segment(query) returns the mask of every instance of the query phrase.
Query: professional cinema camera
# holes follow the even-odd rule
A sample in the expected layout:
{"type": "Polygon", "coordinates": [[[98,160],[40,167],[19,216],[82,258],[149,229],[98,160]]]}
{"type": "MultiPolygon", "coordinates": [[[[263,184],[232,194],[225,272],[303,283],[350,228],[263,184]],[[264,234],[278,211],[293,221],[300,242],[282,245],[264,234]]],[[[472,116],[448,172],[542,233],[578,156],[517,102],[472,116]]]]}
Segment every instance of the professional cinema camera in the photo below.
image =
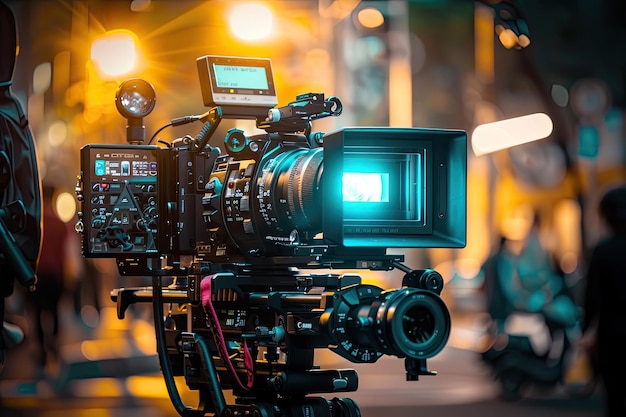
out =
{"type": "Polygon", "coordinates": [[[404,358],[407,381],[431,374],[425,362],[443,349],[450,334],[450,315],[441,297],[443,277],[432,269],[413,270],[403,265],[404,255],[387,254],[387,248],[443,247],[456,248],[465,246],[466,214],[466,135],[464,131],[415,128],[362,127],[344,128],[327,133],[312,132],[313,120],[342,113],[340,100],[320,93],[302,94],[286,106],[278,108],[270,59],[205,56],[196,59],[206,113],[174,119],[167,126],[199,121],[204,123],[197,136],[185,136],[170,143],[144,144],[143,118],[152,110],[156,97],[151,84],[137,78],[122,83],[115,97],[118,110],[128,119],[128,145],[93,144],[82,147],[77,193],[82,208],[77,228],[82,234],[83,256],[115,258],[121,275],[152,276],[152,287],[119,288],[111,292],[121,320],[131,303],[152,302],[160,364],[172,403],[181,416],[361,416],[357,404],[349,398],[326,399],[312,394],[353,392],[358,388],[358,374],[352,369],[327,370],[314,363],[314,349],[327,348],[353,363],[375,363],[383,354],[404,358]],[[382,271],[397,269],[405,273],[401,287],[387,290],[363,282],[351,269],[382,271]],[[232,127],[222,140],[214,133],[223,119],[253,119],[265,133],[251,135],[232,127]],[[198,391],[199,405],[192,407],[184,404],[174,382],[176,377],[184,376],[187,387],[198,391]]]}

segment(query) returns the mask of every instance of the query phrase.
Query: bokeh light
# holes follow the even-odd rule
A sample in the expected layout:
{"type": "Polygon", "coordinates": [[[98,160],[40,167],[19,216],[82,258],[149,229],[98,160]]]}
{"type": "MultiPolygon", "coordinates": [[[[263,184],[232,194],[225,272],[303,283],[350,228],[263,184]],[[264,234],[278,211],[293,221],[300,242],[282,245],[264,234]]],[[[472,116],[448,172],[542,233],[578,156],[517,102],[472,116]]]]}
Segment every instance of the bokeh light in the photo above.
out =
{"type": "Polygon", "coordinates": [[[33,73],[33,93],[38,94],[42,94],[46,92],[50,87],[52,78],[52,67],[50,62],[45,62],[38,65],[35,69],[33,73]]]}
{"type": "Polygon", "coordinates": [[[374,29],[382,26],[385,20],[385,19],[381,11],[373,7],[366,7],[358,11],[357,16],[357,20],[360,25],[364,28],[369,29],[374,29]]]}
{"type": "Polygon", "coordinates": [[[484,124],[477,126],[473,132],[471,138],[471,142],[474,153],[478,156],[545,138],[551,134],[553,129],[553,123],[549,116],[543,113],[537,113],[484,124]]]}
{"type": "Polygon", "coordinates": [[[61,220],[67,223],[72,220],[76,212],[76,202],[75,198],[71,193],[67,192],[63,192],[58,195],[56,202],[56,211],[61,220]]]}
{"type": "Polygon", "coordinates": [[[48,129],[48,140],[51,146],[56,147],[62,145],[66,141],[67,137],[67,126],[65,122],[61,120],[58,120],[51,123],[48,129]]]}
{"type": "Polygon", "coordinates": [[[271,10],[264,5],[259,3],[238,4],[230,13],[229,26],[234,35],[244,40],[251,41],[258,41],[266,38],[271,34],[273,26],[273,16],[271,10]]]}
{"type": "Polygon", "coordinates": [[[134,68],[137,61],[137,44],[136,37],[131,31],[119,29],[108,32],[102,37],[95,40],[92,45],[91,50],[91,58],[103,78],[120,76],[129,72],[134,68]]]}

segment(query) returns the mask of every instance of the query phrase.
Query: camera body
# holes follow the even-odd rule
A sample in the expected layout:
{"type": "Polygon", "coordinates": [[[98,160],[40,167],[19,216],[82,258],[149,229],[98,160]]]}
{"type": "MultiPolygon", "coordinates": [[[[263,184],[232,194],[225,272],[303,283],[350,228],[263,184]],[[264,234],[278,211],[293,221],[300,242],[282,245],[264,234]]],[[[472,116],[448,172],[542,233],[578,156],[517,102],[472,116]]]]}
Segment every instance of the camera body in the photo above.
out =
{"type": "Polygon", "coordinates": [[[247,137],[237,129],[229,131],[225,142],[231,153],[222,156],[215,148],[194,149],[190,138],[179,139],[168,148],[145,145],[87,145],[82,150],[84,197],[86,228],[83,243],[85,256],[102,257],[126,256],[193,255],[218,263],[249,262],[260,264],[281,262],[296,266],[326,258],[329,262],[348,262],[355,252],[372,252],[373,260],[385,252],[374,248],[403,247],[458,247],[464,245],[464,193],[460,191],[464,166],[458,161],[450,160],[449,154],[460,151],[464,144],[457,132],[424,129],[350,128],[328,133],[323,136],[324,146],[312,147],[302,134],[274,132],[247,137]],[[242,138],[243,145],[231,146],[235,135],[242,138]]]}
{"type": "Polygon", "coordinates": [[[403,265],[404,256],[386,252],[391,248],[464,247],[466,231],[467,133],[452,129],[348,127],[325,133],[311,131],[314,119],[341,115],[342,103],[335,97],[325,98],[323,93],[305,93],[278,109],[270,60],[257,58],[206,56],[197,59],[203,101],[211,109],[203,115],[172,119],[172,126],[200,120],[205,124],[195,137],[188,135],[161,146],[143,144],[141,134],[142,100],[155,97],[144,80],[130,80],[121,85],[116,97],[119,110],[128,117],[128,145],[91,144],[81,148],[81,170],[76,189],[81,208],[77,230],[82,233],[83,256],[115,258],[121,275],[152,275],[152,288],[117,288],[110,295],[117,303],[120,320],[131,303],[152,302],[159,355],[172,400],[181,416],[189,412],[177,396],[173,376],[184,375],[189,388],[199,390],[203,412],[269,415],[298,415],[305,407],[309,416],[326,415],[332,409],[343,409],[345,417],[359,412],[355,403],[346,398],[327,400],[306,397],[311,393],[356,391],[356,371],[320,370],[314,363],[314,349],[327,348],[353,363],[371,363],[388,354],[404,358],[408,381],[429,374],[425,361],[443,350],[450,332],[450,316],[440,296],[444,279],[432,269],[413,270],[403,265]],[[387,290],[362,283],[359,275],[330,273],[302,274],[304,269],[363,269],[389,271],[396,268],[406,272],[401,287],[387,290]],[[219,142],[214,135],[222,119],[253,119],[265,133],[251,135],[232,127],[219,142]],[[176,303],[183,307],[163,321],[163,303],[176,303]],[[227,405],[222,394],[225,389],[233,389],[238,404],[227,405]],[[174,278],[171,284],[163,288],[163,278],[174,278]]]}
{"type": "Polygon", "coordinates": [[[197,149],[190,137],[178,139],[167,148],[148,145],[87,145],[81,151],[84,225],[83,252],[87,257],[157,257],[162,254],[193,255],[216,263],[249,262],[257,264],[280,263],[298,266],[316,262],[351,264],[356,252],[362,260],[376,261],[390,247],[462,247],[465,238],[464,209],[457,204],[464,201],[464,166],[450,156],[463,150],[464,142],[458,132],[414,128],[400,129],[363,127],[342,129],[323,135],[323,146],[312,147],[303,134],[273,132],[248,137],[237,129],[229,131],[225,142],[231,153],[224,155],[214,148],[197,149]],[[233,136],[239,136],[243,145],[233,146],[233,136]]]}
{"type": "Polygon", "coordinates": [[[461,247],[465,246],[466,174],[466,135],[464,131],[417,128],[353,127],[322,134],[310,133],[310,121],[316,118],[341,114],[341,104],[335,97],[325,100],[323,94],[306,93],[284,108],[266,108],[275,96],[269,60],[231,57],[200,57],[198,62],[206,104],[228,103],[207,114],[201,137],[184,136],[166,147],[146,145],[86,145],[81,152],[81,187],[83,194],[83,254],[88,257],[148,257],[192,255],[214,263],[280,264],[298,266],[341,263],[353,268],[353,262],[384,259],[387,247],[461,247]],[[207,145],[222,118],[254,118],[267,133],[249,136],[239,129],[230,129],[220,144],[207,145]],[[242,83],[245,99],[233,100],[219,88],[207,94],[223,72],[231,74],[224,83],[231,91],[238,81],[235,74],[263,73],[252,78],[257,90],[248,81],[242,83]],[[222,67],[240,69],[231,71],[206,69],[222,67]]]}

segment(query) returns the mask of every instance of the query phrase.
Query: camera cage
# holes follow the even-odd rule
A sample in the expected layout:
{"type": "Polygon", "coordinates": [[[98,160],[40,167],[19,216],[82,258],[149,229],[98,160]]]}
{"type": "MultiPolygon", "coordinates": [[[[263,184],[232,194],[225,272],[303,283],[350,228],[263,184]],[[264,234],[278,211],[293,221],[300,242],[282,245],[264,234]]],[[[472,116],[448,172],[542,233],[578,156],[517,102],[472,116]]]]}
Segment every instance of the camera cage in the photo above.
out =
{"type": "Polygon", "coordinates": [[[152,287],[117,288],[110,293],[121,320],[132,303],[152,303],[159,361],[171,401],[180,415],[299,415],[304,411],[311,415],[360,416],[357,403],[348,398],[325,399],[310,394],[353,392],[359,387],[355,370],[323,370],[314,364],[314,350],[325,347],[354,363],[373,363],[385,354],[405,358],[406,380],[437,374],[428,370],[426,361],[444,348],[450,333],[450,315],[440,296],[444,279],[432,269],[414,270],[404,265],[404,256],[386,253],[390,247],[463,247],[465,243],[466,133],[458,130],[411,128],[344,128],[328,133],[312,132],[312,120],[342,114],[342,105],[338,97],[325,98],[323,93],[304,93],[286,106],[275,108],[261,102],[274,93],[269,59],[204,56],[197,60],[204,102],[211,108],[203,115],[173,119],[170,126],[201,120],[204,125],[196,137],[186,136],[164,146],[144,145],[137,137],[137,120],[129,121],[128,145],[89,144],[81,149],[81,169],[76,190],[82,208],[76,228],[82,235],[83,256],[115,258],[121,276],[152,276],[152,287]],[[230,104],[228,96],[218,96],[214,63],[255,72],[254,81],[266,88],[255,105],[230,104]],[[382,198],[370,204],[352,201],[341,204],[343,170],[361,172],[354,162],[362,158],[370,162],[364,176],[390,188],[382,198]],[[402,270],[405,274],[401,288],[387,290],[363,283],[357,274],[336,274],[334,269],[402,270]],[[253,119],[266,134],[249,136],[237,129],[229,130],[222,144],[228,153],[208,144],[222,119],[253,119]],[[198,391],[198,407],[184,405],[173,377],[184,376],[189,389],[198,391]],[[180,314],[171,314],[163,321],[165,303],[181,305],[180,314]],[[224,390],[232,390],[236,404],[226,404],[224,390]],[[302,270],[331,269],[327,272],[302,274],[302,270]],[[403,207],[392,207],[395,201],[402,201],[403,207]]]}

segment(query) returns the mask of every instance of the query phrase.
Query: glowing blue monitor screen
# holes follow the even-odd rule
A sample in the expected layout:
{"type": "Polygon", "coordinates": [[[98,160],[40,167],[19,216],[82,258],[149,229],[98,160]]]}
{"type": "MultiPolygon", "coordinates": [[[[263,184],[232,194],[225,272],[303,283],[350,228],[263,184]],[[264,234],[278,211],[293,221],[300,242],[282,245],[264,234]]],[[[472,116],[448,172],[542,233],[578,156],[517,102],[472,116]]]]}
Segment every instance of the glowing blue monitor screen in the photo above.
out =
{"type": "Polygon", "coordinates": [[[342,191],[343,211],[345,220],[356,219],[407,221],[423,222],[425,207],[425,193],[423,151],[406,152],[408,153],[392,152],[378,155],[372,154],[366,155],[360,152],[346,152],[342,177],[342,191]]]}
{"type": "Polygon", "coordinates": [[[346,172],[344,171],[342,181],[342,193],[344,202],[389,202],[389,173],[346,172]]]}

